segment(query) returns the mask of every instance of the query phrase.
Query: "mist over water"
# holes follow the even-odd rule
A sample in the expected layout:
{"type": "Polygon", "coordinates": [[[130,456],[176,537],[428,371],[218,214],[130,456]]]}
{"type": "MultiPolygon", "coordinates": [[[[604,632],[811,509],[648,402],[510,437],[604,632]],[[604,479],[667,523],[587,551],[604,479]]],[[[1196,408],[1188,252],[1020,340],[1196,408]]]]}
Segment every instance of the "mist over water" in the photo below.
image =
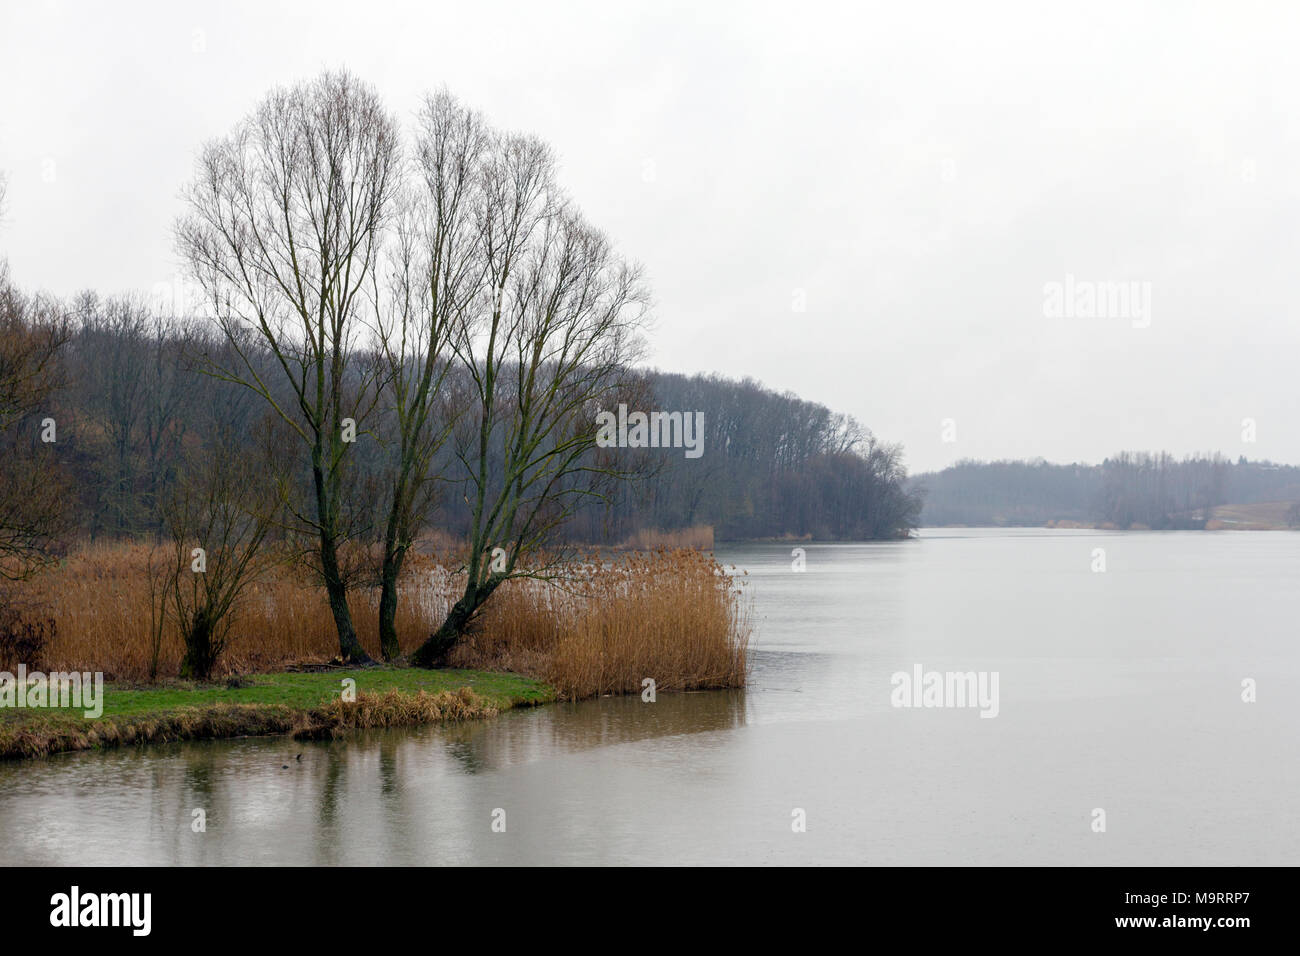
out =
{"type": "Polygon", "coordinates": [[[1294,631],[1300,608],[1293,572],[1300,560],[1300,535],[1284,532],[1150,533],[1049,530],[931,529],[912,541],[804,545],[806,571],[792,571],[792,544],[721,546],[718,557],[746,571],[755,627],[750,687],[743,691],[607,699],[510,712],[490,721],[360,735],[332,743],[301,743],[282,738],[193,743],[74,755],[0,765],[0,864],[463,864],[692,863],[1297,864],[1300,838],[1292,801],[1299,789],[1300,655],[1294,631]],[[997,718],[983,720],[975,708],[904,708],[891,706],[891,676],[919,665],[927,671],[996,672],[1000,698],[997,718]],[[207,833],[190,832],[195,808],[207,810],[207,833]],[[1241,701],[1245,678],[1258,680],[1258,702],[1241,701]],[[790,829],[795,808],[806,811],[807,833],[790,829]],[[506,833],[491,831],[496,808],[506,810],[506,833]],[[1092,832],[1096,808],[1106,811],[1106,833],[1092,832]],[[1097,548],[1104,549],[1106,571],[1093,572],[1097,548]]]}

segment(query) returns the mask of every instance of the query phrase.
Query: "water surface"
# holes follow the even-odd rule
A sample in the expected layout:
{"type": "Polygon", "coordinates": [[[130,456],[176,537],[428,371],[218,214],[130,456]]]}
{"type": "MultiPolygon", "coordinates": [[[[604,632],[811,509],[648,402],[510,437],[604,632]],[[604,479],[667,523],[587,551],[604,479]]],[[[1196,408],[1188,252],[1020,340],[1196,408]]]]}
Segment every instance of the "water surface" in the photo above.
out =
{"type": "Polygon", "coordinates": [[[13,864],[540,864],[701,863],[1300,864],[1296,801],[1300,788],[1299,534],[1284,532],[1107,533],[1087,531],[932,529],[912,541],[806,545],[806,571],[792,571],[792,544],[720,547],[719,557],[744,569],[756,625],[751,682],[747,690],[602,700],[510,712],[492,721],[368,734],[333,743],[300,743],[282,738],[176,744],[0,765],[0,863],[13,864]],[[998,673],[999,715],[985,720],[973,709],[907,709],[890,706],[890,676],[920,663],[926,670],[998,673]],[[1257,681],[1258,702],[1242,702],[1241,681],[1257,681]],[[191,832],[192,813],[206,810],[207,832],[191,832]],[[791,832],[794,809],[806,813],[807,831],[791,832]],[[1095,808],[1106,811],[1106,832],[1092,831],[1095,808]],[[505,811],[505,833],[491,829],[497,809],[505,811]],[[1098,547],[1105,550],[1106,572],[1093,572],[1098,547]]]}

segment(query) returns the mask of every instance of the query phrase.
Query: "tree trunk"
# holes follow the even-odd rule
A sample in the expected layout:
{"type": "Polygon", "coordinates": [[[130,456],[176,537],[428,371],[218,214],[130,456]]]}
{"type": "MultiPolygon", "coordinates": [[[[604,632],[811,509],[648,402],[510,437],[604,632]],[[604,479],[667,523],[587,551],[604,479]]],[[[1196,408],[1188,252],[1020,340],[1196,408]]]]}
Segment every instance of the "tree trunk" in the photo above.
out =
{"type": "Polygon", "coordinates": [[[322,568],[329,602],[338,633],[341,657],[347,663],[367,665],[375,663],[358,642],[347,600],[346,588],[340,577],[335,543],[326,536],[322,534],[321,545],[322,568]]]}
{"type": "Polygon", "coordinates": [[[180,677],[184,679],[209,680],[215,661],[212,651],[211,628],[205,615],[201,613],[196,618],[189,633],[185,635],[184,642],[186,650],[180,666],[180,677]]]}
{"type": "Polygon", "coordinates": [[[451,609],[443,623],[412,656],[412,662],[415,666],[430,668],[445,666],[448,655],[466,631],[475,613],[487,600],[500,582],[501,578],[491,578],[483,585],[468,584],[465,593],[451,609]]]}
{"type": "Polygon", "coordinates": [[[391,661],[400,655],[400,651],[395,624],[398,601],[398,581],[401,571],[402,555],[385,555],[381,575],[381,591],[379,607],[379,633],[382,655],[385,661],[391,661]]]}
{"type": "Polygon", "coordinates": [[[458,601],[451,609],[443,623],[415,653],[412,658],[412,663],[419,667],[430,668],[440,667],[445,664],[447,656],[461,637],[476,607],[472,597],[467,594],[458,601]]]}

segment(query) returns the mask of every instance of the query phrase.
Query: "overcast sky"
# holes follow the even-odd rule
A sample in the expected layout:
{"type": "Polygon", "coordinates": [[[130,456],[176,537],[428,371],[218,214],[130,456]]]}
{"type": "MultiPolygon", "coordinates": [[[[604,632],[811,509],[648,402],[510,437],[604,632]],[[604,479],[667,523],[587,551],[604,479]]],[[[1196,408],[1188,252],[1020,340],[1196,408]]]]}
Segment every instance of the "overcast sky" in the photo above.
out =
{"type": "Polygon", "coordinates": [[[558,150],[564,182],[590,218],[646,269],[656,297],[651,362],[667,370],[747,376],[855,415],[885,440],[903,442],[912,470],[938,468],[958,458],[1025,457],[1094,462],[1119,449],[1209,450],[1300,463],[1300,329],[1295,302],[1300,255],[1300,35],[1295,4],[849,4],[591,3],[77,3],[54,0],[0,7],[0,168],[10,175],[0,247],[18,284],[54,292],[152,290],[176,280],[171,228],[199,144],[228,130],[271,87],[344,65],[375,85],[401,117],[410,118],[423,92],[445,86],[500,125],[538,133],[558,150]],[[1052,309],[1052,288],[1076,296],[1095,282],[1133,283],[1135,313],[1086,316],[1052,309]],[[1256,442],[1243,442],[1243,419],[1255,422],[1256,442]]]}

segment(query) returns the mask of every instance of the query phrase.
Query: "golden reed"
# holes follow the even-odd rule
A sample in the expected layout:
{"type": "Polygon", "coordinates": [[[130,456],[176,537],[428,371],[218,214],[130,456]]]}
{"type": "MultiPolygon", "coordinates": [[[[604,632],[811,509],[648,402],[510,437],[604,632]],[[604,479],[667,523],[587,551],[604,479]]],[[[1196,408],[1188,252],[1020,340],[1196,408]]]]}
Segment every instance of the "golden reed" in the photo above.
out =
{"type": "MultiPolygon", "coordinates": [[[[744,686],[750,624],[742,577],[730,574],[708,554],[691,548],[642,552],[593,552],[563,565],[557,580],[519,579],[504,583],[485,608],[473,631],[452,654],[454,666],[516,671],[551,683],[564,699],[640,691],[647,676],[663,691],[744,686]]],[[[29,666],[105,673],[110,680],[148,680],[155,666],[159,677],[175,677],[183,652],[178,635],[166,619],[157,638],[150,589],[151,548],[143,544],[95,543],[77,549],[60,566],[18,586],[24,608],[56,622],[56,632],[29,666]]],[[[337,636],[323,591],[304,571],[285,566],[252,586],[235,612],[229,651],[218,664],[218,673],[245,673],[329,660],[337,655],[337,636]]],[[[430,556],[412,553],[405,568],[397,623],[402,653],[412,652],[437,628],[464,580],[430,556]]],[[[377,590],[354,590],[350,602],[359,639],[370,654],[379,656],[377,590]]],[[[160,549],[151,560],[158,566],[165,560],[160,549]]]]}

